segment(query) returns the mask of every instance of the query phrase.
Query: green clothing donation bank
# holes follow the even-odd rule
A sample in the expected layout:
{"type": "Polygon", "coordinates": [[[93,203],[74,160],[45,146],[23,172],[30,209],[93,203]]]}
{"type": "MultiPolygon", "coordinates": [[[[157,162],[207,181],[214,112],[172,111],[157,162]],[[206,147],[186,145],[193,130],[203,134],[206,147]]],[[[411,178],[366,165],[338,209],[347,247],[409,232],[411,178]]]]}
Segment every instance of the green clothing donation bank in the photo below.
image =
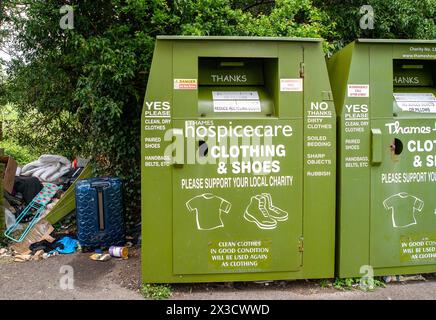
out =
{"type": "Polygon", "coordinates": [[[358,40],[334,55],[328,62],[329,73],[338,115],[338,218],[337,269],[339,277],[352,277],[365,275],[372,268],[374,275],[406,274],[436,272],[436,41],[392,40],[358,40]]]}
{"type": "Polygon", "coordinates": [[[334,277],[336,116],[321,41],[316,39],[230,37],[183,37],[161,36],[157,38],[142,115],[141,153],[142,161],[142,281],[149,283],[239,281],[334,277]]]}

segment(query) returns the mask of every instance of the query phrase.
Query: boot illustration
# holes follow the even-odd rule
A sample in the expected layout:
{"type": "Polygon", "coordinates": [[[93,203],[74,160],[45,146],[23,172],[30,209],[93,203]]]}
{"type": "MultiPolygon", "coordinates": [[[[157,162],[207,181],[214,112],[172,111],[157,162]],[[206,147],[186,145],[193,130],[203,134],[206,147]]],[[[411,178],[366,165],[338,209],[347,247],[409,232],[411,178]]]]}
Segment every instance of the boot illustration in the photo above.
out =
{"type": "Polygon", "coordinates": [[[288,213],[285,211],[273,205],[272,198],[270,194],[268,193],[262,193],[261,196],[265,197],[265,198],[267,202],[267,206],[266,206],[269,212],[269,216],[275,220],[280,221],[286,221],[288,218],[288,213]]]}
{"type": "Polygon", "coordinates": [[[266,198],[260,195],[251,197],[250,203],[247,207],[244,214],[245,219],[250,222],[254,222],[259,228],[264,229],[272,229],[276,228],[277,224],[275,220],[270,217],[267,208],[267,202],[266,198]]]}

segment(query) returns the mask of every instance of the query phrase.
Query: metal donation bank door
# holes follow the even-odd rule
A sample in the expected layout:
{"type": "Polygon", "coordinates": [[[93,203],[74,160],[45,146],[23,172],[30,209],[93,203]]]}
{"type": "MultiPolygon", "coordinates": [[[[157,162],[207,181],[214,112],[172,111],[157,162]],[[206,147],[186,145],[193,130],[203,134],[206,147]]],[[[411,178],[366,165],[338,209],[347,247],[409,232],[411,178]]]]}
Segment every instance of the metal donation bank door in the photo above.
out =
{"type": "Polygon", "coordinates": [[[304,199],[305,155],[304,67],[305,63],[303,46],[297,42],[275,41],[226,41],[222,39],[189,41],[174,37],[171,46],[172,84],[171,125],[162,137],[165,142],[164,155],[167,161],[171,188],[166,190],[164,184],[157,183],[154,188],[173,195],[169,198],[171,229],[171,281],[203,281],[248,280],[298,277],[297,271],[302,273],[304,249],[303,213],[304,199]]]}

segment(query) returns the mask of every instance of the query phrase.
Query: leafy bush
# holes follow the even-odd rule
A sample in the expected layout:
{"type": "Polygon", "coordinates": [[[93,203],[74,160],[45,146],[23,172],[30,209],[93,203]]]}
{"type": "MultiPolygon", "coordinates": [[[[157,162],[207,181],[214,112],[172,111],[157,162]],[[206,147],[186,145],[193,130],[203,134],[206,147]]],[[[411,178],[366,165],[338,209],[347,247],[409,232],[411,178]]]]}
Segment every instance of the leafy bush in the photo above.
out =
{"type": "Polygon", "coordinates": [[[23,165],[33,161],[37,159],[38,157],[39,156],[30,149],[29,148],[18,145],[14,142],[9,140],[3,140],[5,141],[0,141],[0,148],[4,149],[5,156],[6,155],[13,157],[19,164],[23,165]]]}
{"type": "Polygon", "coordinates": [[[325,38],[336,51],[348,43],[358,38],[380,38],[388,39],[392,38],[405,39],[436,39],[436,33],[435,17],[436,11],[436,0],[352,0],[348,1],[338,0],[313,0],[313,5],[317,7],[324,12],[332,19],[336,22],[335,33],[327,35],[325,38]],[[361,29],[359,22],[363,15],[360,11],[362,5],[371,5],[374,11],[374,29],[361,29]]]}

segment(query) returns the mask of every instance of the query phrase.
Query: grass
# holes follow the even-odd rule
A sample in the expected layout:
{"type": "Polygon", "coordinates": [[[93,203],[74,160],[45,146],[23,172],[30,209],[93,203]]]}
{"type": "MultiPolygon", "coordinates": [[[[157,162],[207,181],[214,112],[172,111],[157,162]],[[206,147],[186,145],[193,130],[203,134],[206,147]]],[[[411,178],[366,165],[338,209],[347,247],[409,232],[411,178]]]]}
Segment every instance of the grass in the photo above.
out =
{"type": "Polygon", "coordinates": [[[364,291],[373,291],[377,288],[385,288],[386,284],[382,281],[380,277],[376,277],[372,279],[372,283],[361,283],[361,278],[346,278],[324,279],[319,280],[319,286],[323,288],[329,288],[333,287],[337,290],[343,291],[357,289],[364,291]]]}
{"type": "Polygon", "coordinates": [[[328,279],[321,279],[319,283],[319,285],[323,288],[327,288],[331,286],[332,284],[330,280],[328,279]]]}
{"type": "MultiPolygon", "coordinates": [[[[366,286],[364,282],[362,286],[361,283],[361,278],[336,278],[331,285],[335,289],[343,291],[347,290],[351,290],[355,288],[359,289],[363,291],[372,291],[376,289],[381,287],[385,288],[386,284],[378,278],[373,278],[372,281],[372,285],[368,284],[366,286]]],[[[323,286],[322,282],[320,285],[323,286]]]]}
{"type": "Polygon", "coordinates": [[[168,299],[172,294],[172,289],[169,285],[165,284],[161,285],[153,284],[144,284],[141,289],[141,294],[146,298],[156,300],[161,300],[168,299]]]}

